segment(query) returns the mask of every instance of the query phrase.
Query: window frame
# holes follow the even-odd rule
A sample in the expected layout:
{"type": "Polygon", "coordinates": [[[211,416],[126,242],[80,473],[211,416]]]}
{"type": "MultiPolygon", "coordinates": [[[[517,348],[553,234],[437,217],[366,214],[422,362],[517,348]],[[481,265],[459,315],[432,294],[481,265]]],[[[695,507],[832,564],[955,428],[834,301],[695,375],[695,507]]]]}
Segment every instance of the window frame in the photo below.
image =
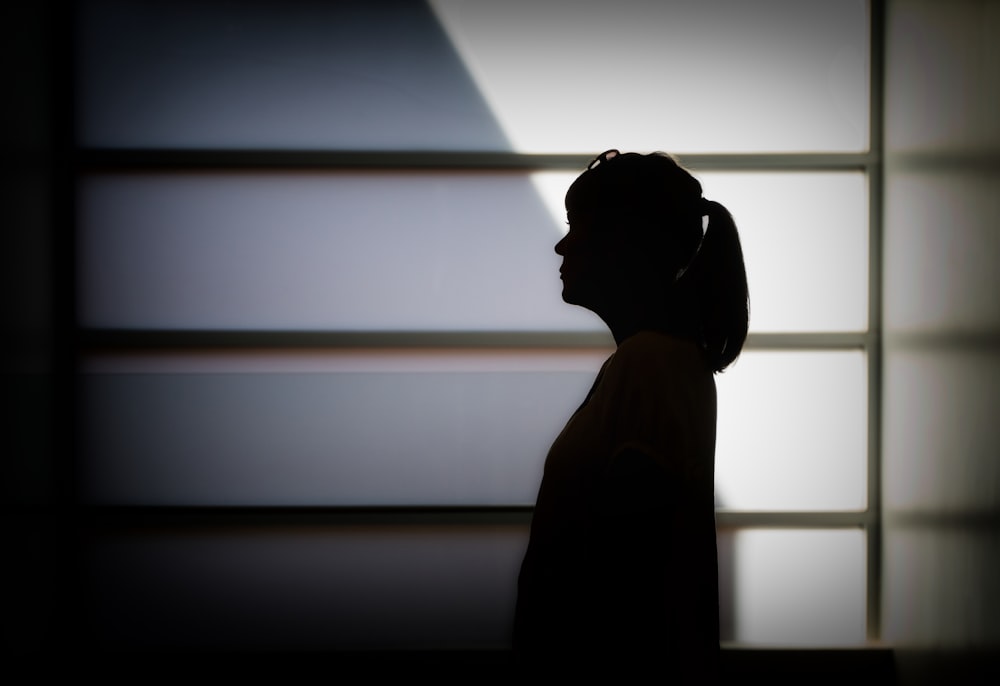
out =
{"type": "MultiPolygon", "coordinates": [[[[717,527],[730,530],[757,528],[806,529],[860,529],[866,537],[866,628],[868,642],[881,639],[881,462],[882,198],[884,2],[871,0],[867,3],[869,42],[869,150],[855,153],[678,154],[679,161],[693,171],[850,171],[863,173],[868,190],[868,327],[862,332],[750,333],[744,348],[749,351],[860,350],[865,354],[867,379],[867,507],[856,511],[742,511],[723,508],[716,512],[717,527]]],[[[511,171],[580,171],[591,161],[592,154],[528,154],[495,152],[271,150],[200,149],[189,150],[75,148],[75,180],[94,172],[241,170],[322,171],[379,170],[403,171],[478,170],[511,171]]],[[[73,329],[77,359],[89,351],[108,351],[265,348],[275,351],[306,347],[389,347],[394,348],[455,347],[605,348],[607,337],[592,332],[526,333],[452,332],[177,331],[88,329],[77,323],[73,329]]],[[[353,507],[158,507],[88,506],[104,528],[171,527],[382,525],[526,525],[531,519],[531,505],[451,507],[353,507]]]]}

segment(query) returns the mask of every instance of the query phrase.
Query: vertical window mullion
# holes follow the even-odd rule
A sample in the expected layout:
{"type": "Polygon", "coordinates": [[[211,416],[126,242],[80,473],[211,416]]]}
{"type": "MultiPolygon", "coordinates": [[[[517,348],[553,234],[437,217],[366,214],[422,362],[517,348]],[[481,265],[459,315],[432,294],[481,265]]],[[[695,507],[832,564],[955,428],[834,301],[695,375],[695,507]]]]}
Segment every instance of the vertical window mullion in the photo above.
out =
{"type": "Polygon", "coordinates": [[[884,102],[885,0],[870,0],[868,4],[869,60],[869,140],[871,160],[867,166],[869,215],[869,259],[868,282],[869,304],[868,322],[869,342],[867,347],[868,369],[868,503],[869,523],[867,527],[867,635],[869,642],[881,639],[882,540],[881,473],[882,322],[883,240],[883,169],[884,139],[883,122],[884,102]]]}

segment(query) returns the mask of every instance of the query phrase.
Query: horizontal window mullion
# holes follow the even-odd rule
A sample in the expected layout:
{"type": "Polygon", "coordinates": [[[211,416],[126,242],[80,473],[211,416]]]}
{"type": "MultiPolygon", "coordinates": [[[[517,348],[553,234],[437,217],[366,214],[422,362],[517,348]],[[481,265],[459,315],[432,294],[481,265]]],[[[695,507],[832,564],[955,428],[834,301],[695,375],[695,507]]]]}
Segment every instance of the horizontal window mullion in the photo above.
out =
{"type": "Polygon", "coordinates": [[[122,169],[307,169],[328,170],[361,169],[417,170],[454,169],[510,170],[582,169],[593,159],[594,154],[525,154],[494,152],[405,151],[390,152],[372,151],[182,149],[108,149],[86,148],[78,151],[78,164],[83,167],[122,169]]]}
{"type": "Polygon", "coordinates": [[[79,520],[101,529],[163,527],[316,527],[339,526],[402,526],[527,525],[531,521],[532,505],[502,506],[358,506],[354,507],[262,506],[90,506],[80,507],[79,520]]]}
{"type": "Polygon", "coordinates": [[[871,347],[875,342],[875,336],[868,332],[814,332],[798,333],[791,332],[787,333],[749,333],[744,350],[789,350],[812,349],[861,349],[871,347]]]}
{"type": "Polygon", "coordinates": [[[716,522],[719,527],[726,528],[821,528],[866,527],[875,523],[875,514],[869,510],[849,511],[819,511],[815,512],[789,511],[748,511],[718,510],[716,514],[716,522]]]}
{"type": "MultiPolygon", "coordinates": [[[[188,506],[89,506],[80,508],[81,521],[98,527],[219,526],[277,526],[406,525],[527,525],[531,521],[533,506],[526,504],[481,506],[367,506],[363,507],[253,506],[234,507],[188,506]]],[[[874,522],[874,514],[868,511],[828,511],[812,512],[744,511],[720,510],[716,512],[716,523],[721,528],[821,528],[868,527],[874,522]]]]}
{"type": "Polygon", "coordinates": [[[87,329],[80,332],[81,346],[85,349],[154,349],[215,348],[230,349],[375,348],[381,349],[444,348],[601,348],[613,347],[613,341],[608,333],[600,332],[387,331],[283,331],[209,330],[153,330],[87,329]]]}
{"type": "MultiPolygon", "coordinates": [[[[235,349],[258,348],[276,349],[287,348],[438,348],[445,347],[468,348],[608,348],[614,346],[609,335],[602,331],[519,332],[515,331],[307,331],[97,329],[82,329],[79,338],[82,348],[99,349],[224,348],[235,349]]],[[[811,332],[807,333],[750,333],[745,346],[747,350],[865,349],[875,344],[875,335],[865,332],[811,332]]]]}
{"type": "MultiPolygon", "coordinates": [[[[399,169],[566,170],[583,169],[599,151],[571,154],[525,154],[509,152],[381,151],[174,149],[121,149],[85,148],[78,151],[78,165],[83,168],[180,170],[187,169],[399,169]]],[[[818,153],[678,154],[681,163],[695,170],[738,171],[760,170],[783,171],[865,170],[879,162],[877,153],[818,153]]]]}

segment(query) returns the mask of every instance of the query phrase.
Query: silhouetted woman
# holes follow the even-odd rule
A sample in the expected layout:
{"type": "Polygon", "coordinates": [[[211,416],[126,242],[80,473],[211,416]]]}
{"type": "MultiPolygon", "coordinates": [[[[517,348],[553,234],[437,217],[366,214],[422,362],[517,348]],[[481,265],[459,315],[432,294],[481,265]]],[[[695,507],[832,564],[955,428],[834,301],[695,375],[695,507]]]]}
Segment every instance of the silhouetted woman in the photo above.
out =
{"type": "Polygon", "coordinates": [[[562,258],[563,300],[592,310],[608,325],[617,344],[583,403],[554,442],[547,457],[520,576],[514,633],[514,651],[522,668],[549,670],[551,674],[641,674],[663,682],[710,684],[716,680],[719,644],[717,559],[714,505],[714,459],[716,420],[715,374],[737,358],[748,334],[748,293],[741,245],[732,217],[722,205],[703,198],[700,184],[668,154],[643,155],[612,150],[599,155],[569,188],[566,198],[569,232],[554,248],[562,258]]]}

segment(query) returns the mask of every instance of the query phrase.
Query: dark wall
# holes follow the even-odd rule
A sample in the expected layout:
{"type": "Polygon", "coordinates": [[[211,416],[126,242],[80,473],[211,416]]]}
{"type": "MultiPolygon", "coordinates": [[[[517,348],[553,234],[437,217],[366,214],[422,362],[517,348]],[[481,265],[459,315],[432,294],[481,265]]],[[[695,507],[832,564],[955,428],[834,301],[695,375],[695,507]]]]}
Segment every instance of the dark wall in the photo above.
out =
{"type": "Polygon", "coordinates": [[[64,407],[57,367],[62,365],[57,352],[57,300],[53,293],[60,284],[55,265],[60,248],[54,227],[61,206],[55,200],[60,184],[56,169],[60,166],[56,133],[57,105],[64,92],[57,87],[54,67],[59,49],[56,7],[48,3],[6,3],[0,13],[0,22],[6,28],[0,64],[4,106],[0,131],[3,177],[2,247],[0,251],[0,276],[2,287],[0,377],[3,408],[0,412],[0,486],[5,559],[2,576],[4,649],[19,652],[41,648],[51,640],[56,602],[52,593],[57,566],[54,536],[61,531],[57,504],[63,497],[56,457],[56,414],[64,407]]]}

